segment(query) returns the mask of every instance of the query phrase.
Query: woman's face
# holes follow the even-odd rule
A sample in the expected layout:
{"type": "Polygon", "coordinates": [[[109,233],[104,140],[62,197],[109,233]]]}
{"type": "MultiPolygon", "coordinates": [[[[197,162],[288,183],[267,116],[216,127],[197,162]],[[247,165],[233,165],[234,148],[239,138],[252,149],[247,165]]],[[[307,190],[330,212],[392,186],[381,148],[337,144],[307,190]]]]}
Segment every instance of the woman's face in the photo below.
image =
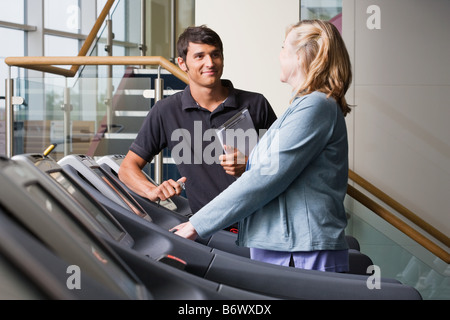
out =
{"type": "Polygon", "coordinates": [[[297,53],[297,49],[293,47],[292,42],[295,35],[293,31],[290,31],[285,40],[279,58],[280,59],[281,71],[280,79],[282,83],[287,83],[293,87],[293,88],[297,87],[304,81],[305,77],[303,70],[301,66],[301,61],[300,57],[297,53]]]}

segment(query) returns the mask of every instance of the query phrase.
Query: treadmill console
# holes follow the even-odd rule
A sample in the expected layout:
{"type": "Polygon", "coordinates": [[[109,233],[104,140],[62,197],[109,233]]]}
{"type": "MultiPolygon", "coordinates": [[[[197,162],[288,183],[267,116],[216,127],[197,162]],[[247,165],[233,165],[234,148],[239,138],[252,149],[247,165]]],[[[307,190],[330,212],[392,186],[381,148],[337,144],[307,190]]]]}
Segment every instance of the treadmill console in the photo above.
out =
{"type": "Polygon", "coordinates": [[[72,167],[77,170],[80,174],[84,176],[87,183],[91,183],[94,187],[106,196],[113,200],[117,203],[145,220],[152,221],[151,217],[148,214],[136,200],[124,189],[112,179],[109,178],[98,164],[91,157],[84,155],[69,155],[58,161],[61,166],[67,165],[72,167]]]}
{"type": "MultiPolygon", "coordinates": [[[[117,176],[118,174],[119,168],[122,162],[125,157],[125,155],[114,154],[109,156],[104,156],[95,161],[100,165],[105,164],[109,167],[114,171],[117,176]]],[[[166,199],[168,200],[163,200],[159,202],[159,206],[160,205],[168,209],[173,211],[177,211],[177,205],[170,199],[166,199]]],[[[145,171],[141,171],[145,176],[153,185],[157,186],[157,184],[145,171]]]]}
{"type": "Polygon", "coordinates": [[[123,228],[120,224],[104,207],[88,194],[80,185],[64,172],[62,168],[56,161],[49,157],[44,157],[38,154],[15,155],[12,159],[16,161],[20,161],[24,164],[37,169],[45,178],[49,178],[49,182],[53,182],[63,190],[65,195],[76,202],[82,209],[77,211],[77,215],[82,221],[86,221],[89,225],[94,225],[94,228],[102,234],[106,234],[112,239],[121,243],[129,247],[133,246],[134,242],[128,233],[123,228]]]}

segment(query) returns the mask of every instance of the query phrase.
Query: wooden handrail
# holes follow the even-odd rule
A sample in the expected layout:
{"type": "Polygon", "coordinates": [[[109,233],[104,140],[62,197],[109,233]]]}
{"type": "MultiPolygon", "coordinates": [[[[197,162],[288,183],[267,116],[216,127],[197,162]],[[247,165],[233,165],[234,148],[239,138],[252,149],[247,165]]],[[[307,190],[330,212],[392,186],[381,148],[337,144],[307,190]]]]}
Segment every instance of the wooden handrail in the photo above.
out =
{"type": "Polygon", "coordinates": [[[369,182],[353,171],[349,169],[349,178],[373,195],[395,210],[406,218],[444,244],[450,248],[450,238],[425,221],[419,217],[414,213],[386,194],[369,182]]]}
{"type": "Polygon", "coordinates": [[[56,65],[72,65],[76,66],[87,65],[159,65],[187,84],[189,83],[187,74],[174,64],[165,58],[160,56],[105,56],[101,57],[95,56],[84,56],[68,57],[64,56],[56,57],[34,57],[9,57],[5,58],[5,63],[10,66],[14,66],[37,70],[39,71],[48,72],[64,70],[66,77],[74,76],[76,72],[69,70],[53,67],[56,65]]]}
{"type": "Polygon", "coordinates": [[[450,254],[446,251],[427,238],[416,230],[411,227],[370,198],[354,187],[348,184],[347,194],[357,200],[362,204],[392,225],[401,231],[405,234],[428,250],[448,264],[450,263],[450,254]]]}

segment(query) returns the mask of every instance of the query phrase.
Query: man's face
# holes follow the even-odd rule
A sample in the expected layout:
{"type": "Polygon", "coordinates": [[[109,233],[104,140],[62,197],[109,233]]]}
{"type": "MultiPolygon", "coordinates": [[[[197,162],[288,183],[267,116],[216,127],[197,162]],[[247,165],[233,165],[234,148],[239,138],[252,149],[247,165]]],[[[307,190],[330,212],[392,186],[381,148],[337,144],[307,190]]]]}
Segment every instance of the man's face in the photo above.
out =
{"type": "Polygon", "coordinates": [[[198,85],[204,87],[212,87],[220,83],[220,79],[223,72],[223,57],[220,51],[217,47],[211,45],[195,43],[190,42],[188,48],[185,62],[180,56],[178,59],[178,63],[181,69],[187,73],[191,84],[198,85]]]}

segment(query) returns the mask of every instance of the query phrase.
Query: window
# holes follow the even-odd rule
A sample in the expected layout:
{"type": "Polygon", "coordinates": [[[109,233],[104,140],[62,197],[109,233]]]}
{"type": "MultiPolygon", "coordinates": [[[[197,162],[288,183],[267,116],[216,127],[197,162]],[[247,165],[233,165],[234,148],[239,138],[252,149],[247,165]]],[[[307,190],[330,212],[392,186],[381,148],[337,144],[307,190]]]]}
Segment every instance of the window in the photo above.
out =
{"type": "Polygon", "coordinates": [[[301,0],[301,19],[315,19],[330,20],[342,12],[342,0],[301,0]]]}
{"type": "Polygon", "coordinates": [[[301,0],[301,20],[310,19],[315,19],[328,20],[332,22],[336,26],[341,33],[342,31],[342,22],[341,18],[342,10],[342,0],[301,0]]]}
{"type": "Polygon", "coordinates": [[[24,23],[24,1],[14,0],[15,1],[7,0],[0,0],[0,8],[2,8],[2,10],[0,10],[0,21],[22,24],[24,23]]]}
{"type": "Polygon", "coordinates": [[[44,28],[50,29],[74,33],[79,33],[80,27],[80,8],[78,4],[78,0],[45,0],[44,5],[44,28]]]}
{"type": "MultiPolygon", "coordinates": [[[[4,59],[9,56],[20,56],[24,55],[25,46],[24,43],[25,39],[24,36],[24,32],[20,29],[20,25],[24,24],[24,0],[20,1],[0,0],[0,19],[0,38],[3,44],[0,49],[0,81],[4,81],[4,79],[8,78],[8,66],[4,63],[4,59]],[[18,25],[11,25],[16,24],[18,25]]],[[[4,101],[0,99],[1,114],[0,119],[3,119],[4,101]]],[[[4,96],[5,92],[4,86],[0,84],[0,96],[4,96]]],[[[17,73],[17,69],[12,71],[17,73]]],[[[13,73],[12,76],[16,76],[13,73]]]]}

